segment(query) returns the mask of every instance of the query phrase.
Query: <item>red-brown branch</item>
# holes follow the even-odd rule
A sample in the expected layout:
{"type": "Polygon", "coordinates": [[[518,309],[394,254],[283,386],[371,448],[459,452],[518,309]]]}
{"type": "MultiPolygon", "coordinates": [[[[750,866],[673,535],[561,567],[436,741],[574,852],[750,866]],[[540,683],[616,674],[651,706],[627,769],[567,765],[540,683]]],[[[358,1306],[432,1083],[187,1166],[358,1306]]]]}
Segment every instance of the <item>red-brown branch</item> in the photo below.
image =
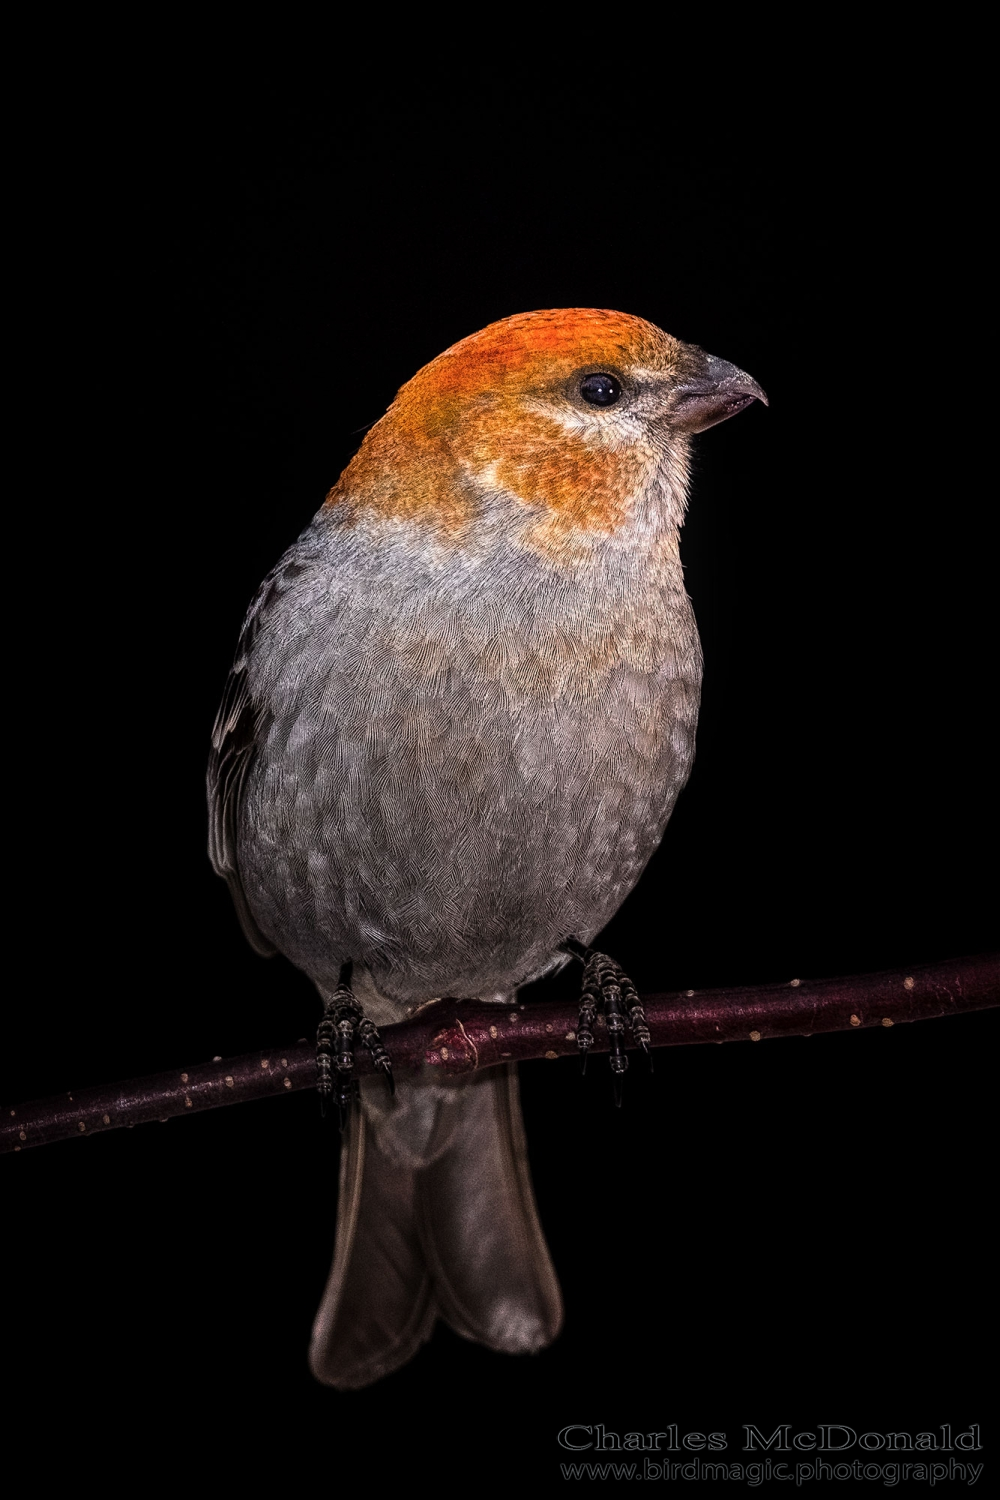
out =
{"type": "MultiPolygon", "coordinates": [[[[825,980],[794,980],[778,985],[643,995],[654,1047],[772,1038],[900,1024],[1000,1005],[1000,953],[889,972],[825,980]]],[[[232,1059],[174,1070],[123,1083],[98,1086],[16,1106],[3,1106],[0,1128],[1,1153],[316,1086],[314,1044],[302,1042],[232,1059]]],[[[395,1073],[427,1067],[454,1076],[514,1061],[575,1055],[576,1010],[565,1004],[541,1003],[508,1008],[479,1002],[445,999],[428,1005],[409,1020],[382,1030],[395,1073]]],[[[607,1033],[600,1018],[595,1029],[594,1051],[608,1051],[607,1033]]],[[[363,1048],[356,1053],[357,1072],[372,1072],[371,1060],[363,1048]]]]}

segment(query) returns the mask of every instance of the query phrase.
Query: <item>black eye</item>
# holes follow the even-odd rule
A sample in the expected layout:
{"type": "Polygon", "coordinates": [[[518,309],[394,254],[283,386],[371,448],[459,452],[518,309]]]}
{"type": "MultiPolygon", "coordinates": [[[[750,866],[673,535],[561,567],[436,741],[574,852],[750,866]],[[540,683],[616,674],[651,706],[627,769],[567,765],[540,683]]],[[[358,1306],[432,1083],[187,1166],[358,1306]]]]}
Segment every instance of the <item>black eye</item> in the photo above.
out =
{"type": "Polygon", "coordinates": [[[616,377],[607,373],[594,373],[585,377],[580,386],[580,393],[585,401],[596,406],[610,406],[619,400],[622,394],[622,386],[616,377]]]}

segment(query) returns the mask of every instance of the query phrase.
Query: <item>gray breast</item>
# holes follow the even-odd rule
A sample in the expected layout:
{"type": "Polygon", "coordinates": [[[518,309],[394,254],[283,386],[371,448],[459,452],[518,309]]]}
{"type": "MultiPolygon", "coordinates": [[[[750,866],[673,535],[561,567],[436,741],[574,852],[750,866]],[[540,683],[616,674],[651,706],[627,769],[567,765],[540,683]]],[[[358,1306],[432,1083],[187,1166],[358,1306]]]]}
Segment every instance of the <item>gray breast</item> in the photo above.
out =
{"type": "Polygon", "coordinates": [[[390,534],[341,527],[323,513],[283,560],[287,585],[272,592],[260,617],[248,664],[248,686],[263,725],[241,796],[237,858],[247,901],[260,930],[322,986],[332,983],[344,958],[366,965],[379,992],[401,1005],[443,994],[484,995],[506,991],[547,966],[558,943],[571,933],[585,940],[603,926],[632,887],[657,844],[692,761],[700,681],[700,649],[674,548],[661,548],[652,561],[612,548],[567,572],[494,537],[458,551],[396,527],[390,534]]]}

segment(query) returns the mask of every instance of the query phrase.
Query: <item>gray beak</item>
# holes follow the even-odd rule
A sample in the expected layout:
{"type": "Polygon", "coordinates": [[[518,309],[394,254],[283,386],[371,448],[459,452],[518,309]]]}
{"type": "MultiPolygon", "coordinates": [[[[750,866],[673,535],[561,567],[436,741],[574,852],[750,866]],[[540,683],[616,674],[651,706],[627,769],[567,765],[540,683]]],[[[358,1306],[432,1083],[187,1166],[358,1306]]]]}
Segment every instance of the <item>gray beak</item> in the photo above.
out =
{"type": "Polygon", "coordinates": [[[756,400],[768,406],[768,400],[763,390],[751,377],[734,365],[698,350],[691,350],[701,367],[696,373],[683,377],[676,390],[671,417],[672,425],[689,433],[701,432],[735,415],[756,400]]]}

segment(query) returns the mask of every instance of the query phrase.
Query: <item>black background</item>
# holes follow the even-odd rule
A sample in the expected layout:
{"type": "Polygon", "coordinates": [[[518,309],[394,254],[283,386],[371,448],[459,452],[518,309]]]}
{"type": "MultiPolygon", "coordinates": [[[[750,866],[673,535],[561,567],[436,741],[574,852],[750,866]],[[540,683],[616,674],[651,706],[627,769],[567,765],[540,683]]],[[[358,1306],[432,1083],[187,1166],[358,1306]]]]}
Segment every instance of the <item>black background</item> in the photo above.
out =
{"type": "MultiPolygon", "coordinates": [[[[992,946],[992,450],[981,438],[995,400],[982,318],[981,218],[972,167],[914,90],[889,109],[794,101],[765,127],[757,100],[682,105],[651,66],[637,108],[569,89],[556,101],[528,66],[462,94],[441,78],[407,98],[368,79],[345,106],[281,103],[260,85],[210,107],[211,89],[64,112],[19,191],[17,305],[28,327],[17,356],[31,479],[13,508],[24,527],[11,575],[25,593],[7,640],[16,753],[9,791],[8,966],[14,980],[0,1098],[14,1100],[294,1040],[315,1028],[316,996],[289,964],[253,956],[205,856],[203,776],[209,730],[246,603],[403,381],[447,345],[500,316],[537,307],[591,305],[635,312],[751,371],[772,400],[699,439],[683,552],[707,659],[697,765],[659,852],[603,940],[644,989],[695,988],[914,965],[992,946]]],[[[565,1334],[531,1361],[497,1357],[442,1330],[408,1368],[367,1392],[338,1396],[311,1381],[304,1354],[333,1243],[337,1142],[305,1095],[25,1153],[6,1162],[9,1411],[58,1412],[50,1459],[89,1473],[140,1440],[149,1466],[179,1473],[204,1433],[224,1473],[363,1478],[556,1481],[561,1426],[725,1430],[737,1459],[743,1424],[845,1422],[861,1431],[983,1422],[986,1015],[854,1035],[659,1053],[654,1077],[631,1070],[625,1110],[613,1112],[603,1064],[582,1085],[571,1061],[524,1066],[521,1085],[539,1204],[567,1301],[565,1334]]]]}

